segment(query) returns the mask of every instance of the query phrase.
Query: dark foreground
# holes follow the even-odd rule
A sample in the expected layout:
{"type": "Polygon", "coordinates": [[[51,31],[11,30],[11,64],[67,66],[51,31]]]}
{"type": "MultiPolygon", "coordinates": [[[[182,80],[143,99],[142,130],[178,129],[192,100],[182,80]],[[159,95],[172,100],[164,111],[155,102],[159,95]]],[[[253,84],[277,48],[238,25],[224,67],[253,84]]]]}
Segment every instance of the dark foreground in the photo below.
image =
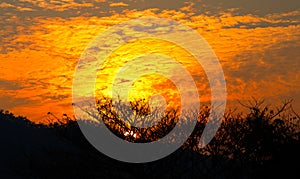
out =
{"type": "Polygon", "coordinates": [[[59,125],[58,123],[49,126],[33,124],[25,118],[21,117],[16,117],[10,113],[2,111],[0,113],[0,139],[1,143],[0,154],[0,178],[269,178],[273,177],[278,178],[286,178],[294,176],[299,176],[300,168],[299,162],[300,156],[300,149],[299,134],[294,131],[290,130],[291,126],[283,127],[286,126],[279,118],[271,123],[258,122],[265,120],[264,115],[259,119],[254,119],[263,114],[261,109],[257,115],[253,110],[243,124],[227,116],[225,121],[216,137],[206,149],[193,149],[195,144],[193,140],[198,135],[196,131],[185,145],[169,156],[160,160],[154,162],[142,164],[133,164],[116,161],[102,154],[95,149],[86,141],[78,127],[76,122],[70,121],[66,124],[59,125]],[[211,153],[208,155],[203,155],[206,153],[211,153]]]}

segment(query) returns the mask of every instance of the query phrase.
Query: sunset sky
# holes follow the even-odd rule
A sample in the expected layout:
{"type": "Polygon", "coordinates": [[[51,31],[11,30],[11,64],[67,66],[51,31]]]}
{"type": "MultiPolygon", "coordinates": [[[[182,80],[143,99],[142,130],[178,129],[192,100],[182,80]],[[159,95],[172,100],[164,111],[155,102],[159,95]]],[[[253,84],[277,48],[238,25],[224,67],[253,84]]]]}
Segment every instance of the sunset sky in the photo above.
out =
{"type": "MultiPolygon", "coordinates": [[[[242,0],[238,1],[230,0],[221,2],[216,0],[196,0],[187,2],[183,1],[135,0],[112,1],[106,0],[87,0],[83,1],[71,0],[58,1],[54,0],[5,0],[0,2],[0,105],[0,109],[9,110],[15,114],[25,116],[36,122],[44,121],[49,111],[60,117],[64,113],[73,116],[72,97],[72,85],[75,68],[82,53],[92,40],[108,28],[121,22],[135,18],[151,16],[176,20],[196,30],[209,44],[220,61],[223,69],[227,84],[227,92],[228,108],[238,107],[238,100],[245,101],[253,97],[264,98],[267,102],[276,104],[285,99],[294,99],[293,106],[296,111],[300,113],[300,1],[296,0],[284,1],[277,0],[249,1],[242,0]]],[[[207,91],[209,86],[199,84],[200,91],[207,91]]],[[[173,87],[169,84],[165,86],[157,85],[155,89],[173,87]]],[[[198,69],[186,67],[191,71],[198,71],[198,69]]],[[[161,47],[168,49],[168,45],[161,44],[161,47]]],[[[137,50],[141,42],[137,42],[137,50]]],[[[178,54],[184,53],[178,49],[178,54]]],[[[119,51],[126,51],[125,47],[119,51]]],[[[132,53],[128,51],[127,55],[132,53]]]]}

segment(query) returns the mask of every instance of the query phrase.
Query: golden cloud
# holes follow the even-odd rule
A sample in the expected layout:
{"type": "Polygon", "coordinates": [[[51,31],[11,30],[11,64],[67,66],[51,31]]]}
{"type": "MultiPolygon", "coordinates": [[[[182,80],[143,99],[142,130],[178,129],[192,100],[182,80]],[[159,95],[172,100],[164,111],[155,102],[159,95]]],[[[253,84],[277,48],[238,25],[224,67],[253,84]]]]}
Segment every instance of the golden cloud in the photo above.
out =
{"type": "Polygon", "coordinates": [[[4,2],[3,1],[0,5],[0,8],[4,8],[15,7],[14,5],[4,2]]]}
{"type": "Polygon", "coordinates": [[[110,3],[109,6],[112,7],[125,7],[129,6],[129,5],[123,2],[120,2],[116,3],[110,3]]]}

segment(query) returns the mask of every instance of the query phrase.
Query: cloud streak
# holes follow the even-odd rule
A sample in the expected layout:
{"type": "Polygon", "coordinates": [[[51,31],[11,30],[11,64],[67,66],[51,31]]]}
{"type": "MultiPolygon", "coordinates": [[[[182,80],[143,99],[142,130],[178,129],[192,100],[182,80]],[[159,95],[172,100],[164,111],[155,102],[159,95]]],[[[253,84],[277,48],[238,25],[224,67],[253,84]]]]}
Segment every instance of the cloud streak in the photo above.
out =
{"type": "Polygon", "coordinates": [[[129,6],[129,5],[123,2],[120,2],[116,3],[110,3],[109,6],[112,7],[125,7],[129,6]]]}

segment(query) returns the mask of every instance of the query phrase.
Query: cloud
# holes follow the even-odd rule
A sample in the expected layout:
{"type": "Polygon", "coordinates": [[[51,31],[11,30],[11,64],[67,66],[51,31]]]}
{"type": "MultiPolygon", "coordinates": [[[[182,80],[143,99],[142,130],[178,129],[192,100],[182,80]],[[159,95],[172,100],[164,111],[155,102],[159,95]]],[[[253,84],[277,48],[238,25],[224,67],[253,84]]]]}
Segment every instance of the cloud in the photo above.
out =
{"type": "Polygon", "coordinates": [[[32,6],[38,7],[43,9],[47,9],[57,11],[63,11],[67,10],[71,8],[86,7],[91,7],[95,4],[91,3],[77,3],[76,1],[72,0],[66,0],[62,1],[56,0],[49,1],[43,0],[34,0],[36,1],[28,0],[20,0],[20,2],[23,2],[32,4],[32,6]]]}
{"type": "Polygon", "coordinates": [[[4,2],[3,1],[0,5],[0,8],[5,8],[16,7],[14,5],[4,2]]]}
{"type": "Polygon", "coordinates": [[[22,89],[22,87],[19,83],[19,81],[13,81],[2,79],[0,79],[0,90],[18,90],[22,89]]]}
{"type": "Polygon", "coordinates": [[[4,8],[4,9],[8,8],[12,8],[17,9],[17,10],[22,12],[25,11],[33,11],[35,10],[29,7],[26,7],[18,6],[4,2],[0,4],[0,8],[4,8]]]}
{"type": "Polygon", "coordinates": [[[186,3],[183,3],[187,5],[179,9],[181,11],[191,12],[195,11],[194,7],[195,3],[193,2],[184,2],[186,3]]]}
{"type": "MultiPolygon", "coordinates": [[[[77,62],[85,48],[95,37],[111,26],[130,19],[146,16],[154,16],[177,20],[197,30],[211,46],[220,60],[227,80],[228,88],[228,96],[229,100],[244,99],[249,99],[253,96],[258,96],[275,98],[290,95],[297,98],[295,94],[300,93],[298,82],[300,78],[299,50],[300,46],[299,18],[300,10],[284,12],[257,14],[253,12],[244,14],[240,8],[221,9],[217,10],[200,4],[196,2],[186,3],[177,2],[169,6],[169,2],[163,2],[156,1],[145,6],[145,2],[138,1],[134,2],[124,0],[124,4],[129,4],[124,8],[110,8],[111,3],[104,1],[98,1],[102,6],[97,6],[91,1],[80,3],[76,1],[51,1],[40,0],[36,1],[22,0],[19,4],[7,3],[0,4],[0,8],[4,13],[0,17],[5,20],[0,22],[1,49],[0,56],[0,83],[1,93],[9,94],[1,99],[1,103],[9,101],[6,106],[35,119],[40,115],[50,111],[55,112],[72,111],[71,101],[72,87],[72,80],[77,62]],[[34,13],[25,11],[21,13],[16,7],[30,8],[36,11],[34,13]],[[106,9],[114,9],[114,11],[109,11],[106,9]]],[[[207,85],[200,84],[201,88],[206,90],[207,85]]]]}
{"type": "Polygon", "coordinates": [[[110,3],[109,6],[112,7],[125,7],[129,6],[129,5],[123,2],[119,2],[115,3],[110,3]]]}
{"type": "Polygon", "coordinates": [[[14,96],[10,96],[4,95],[5,96],[0,96],[0,109],[4,109],[6,110],[11,109],[17,107],[31,105],[35,103],[35,102],[27,98],[18,98],[14,96]]]}
{"type": "Polygon", "coordinates": [[[242,0],[238,1],[234,0],[227,0],[223,2],[218,0],[200,0],[202,1],[197,1],[198,3],[203,4],[204,4],[209,7],[215,7],[214,9],[217,11],[224,11],[224,10],[233,8],[235,9],[239,9],[237,13],[245,15],[246,14],[256,14],[260,16],[264,16],[268,14],[278,13],[282,14],[283,13],[290,12],[295,10],[299,10],[300,5],[300,1],[296,0],[292,0],[284,2],[281,0],[266,0],[256,1],[242,0]]]}
{"type": "Polygon", "coordinates": [[[17,7],[18,10],[22,12],[23,11],[34,11],[34,9],[26,7],[17,7]]]}

